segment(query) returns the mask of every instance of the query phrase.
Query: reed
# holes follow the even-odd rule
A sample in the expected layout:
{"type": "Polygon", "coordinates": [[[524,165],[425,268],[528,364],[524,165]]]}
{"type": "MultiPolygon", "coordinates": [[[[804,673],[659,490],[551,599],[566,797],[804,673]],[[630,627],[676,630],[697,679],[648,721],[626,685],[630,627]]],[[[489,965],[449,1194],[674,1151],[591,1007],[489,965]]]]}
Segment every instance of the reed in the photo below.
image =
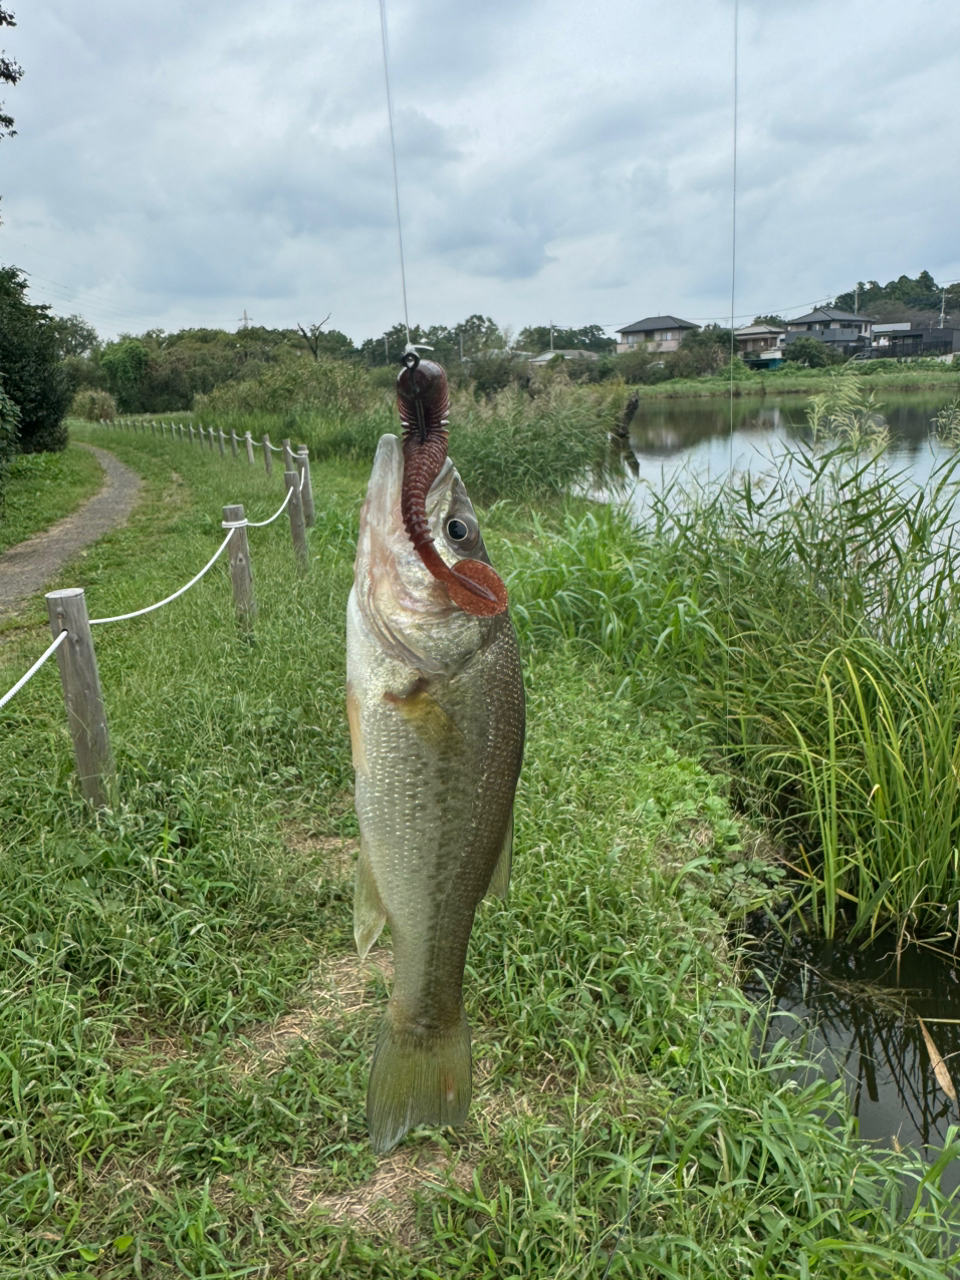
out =
{"type": "Polygon", "coordinates": [[[742,802],[774,824],[788,861],[807,880],[812,917],[829,937],[844,928],[869,932],[892,922],[900,932],[956,933],[960,909],[958,778],[960,774],[960,640],[956,625],[958,594],[953,551],[956,541],[957,459],[940,461],[923,493],[892,472],[872,443],[867,457],[850,449],[865,436],[854,431],[828,447],[799,445],[761,487],[748,476],[733,477],[720,488],[674,487],[651,495],[639,524],[617,510],[569,516],[558,530],[542,527],[536,546],[516,549],[512,585],[520,623],[534,647],[561,642],[584,648],[605,662],[619,690],[648,710],[669,711],[678,730],[705,730],[719,764],[735,778],[742,802]]]}

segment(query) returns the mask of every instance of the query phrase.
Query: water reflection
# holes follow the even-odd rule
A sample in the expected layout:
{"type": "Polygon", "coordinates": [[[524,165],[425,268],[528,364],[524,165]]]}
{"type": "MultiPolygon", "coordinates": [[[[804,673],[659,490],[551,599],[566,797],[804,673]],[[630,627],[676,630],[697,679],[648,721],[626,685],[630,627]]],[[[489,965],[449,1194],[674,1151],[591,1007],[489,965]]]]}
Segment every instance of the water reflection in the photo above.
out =
{"type": "MultiPolygon", "coordinates": [[[[641,401],[629,425],[629,443],[636,467],[623,455],[633,475],[658,490],[680,476],[705,483],[733,472],[769,473],[788,452],[791,441],[809,438],[806,395],[766,399],[741,398],[730,401],[718,399],[641,401]]],[[[885,465],[914,472],[917,483],[924,483],[941,448],[930,437],[930,419],[958,396],[955,385],[945,390],[883,397],[879,408],[890,429],[891,443],[885,465]]]]}
{"type": "MultiPolygon", "coordinates": [[[[893,940],[857,949],[800,934],[786,939],[776,930],[753,945],[755,971],[744,986],[753,999],[764,1000],[771,989],[776,1007],[800,1019],[777,1019],[770,1033],[799,1040],[805,1036],[807,1052],[823,1053],[824,1070],[831,1079],[843,1078],[862,1137],[887,1145],[942,1147],[948,1126],[958,1121],[958,1109],[937,1080],[918,1019],[922,1019],[954,1082],[960,1079],[960,959],[927,948],[909,947],[898,954],[893,940]]],[[[943,1175],[944,1190],[960,1187],[960,1162],[954,1162],[943,1175]]]]}

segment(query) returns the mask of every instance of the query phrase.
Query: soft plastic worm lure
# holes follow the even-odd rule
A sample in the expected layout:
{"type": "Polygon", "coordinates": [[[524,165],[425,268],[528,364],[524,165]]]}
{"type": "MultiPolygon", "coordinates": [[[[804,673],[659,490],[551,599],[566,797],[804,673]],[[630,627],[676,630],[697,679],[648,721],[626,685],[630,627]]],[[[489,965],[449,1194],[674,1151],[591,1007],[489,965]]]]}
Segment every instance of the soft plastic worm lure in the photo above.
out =
{"type": "Polygon", "coordinates": [[[401,511],[404,527],[425,566],[436,579],[444,583],[451,598],[466,613],[489,617],[507,609],[507,593],[503,582],[490,566],[479,560],[461,559],[452,567],[448,566],[435,547],[426,515],[426,495],[442,467],[447,453],[449,397],[445,372],[438,363],[420,358],[415,352],[407,352],[397,380],[397,400],[403,431],[404,470],[401,494],[401,511]]]}

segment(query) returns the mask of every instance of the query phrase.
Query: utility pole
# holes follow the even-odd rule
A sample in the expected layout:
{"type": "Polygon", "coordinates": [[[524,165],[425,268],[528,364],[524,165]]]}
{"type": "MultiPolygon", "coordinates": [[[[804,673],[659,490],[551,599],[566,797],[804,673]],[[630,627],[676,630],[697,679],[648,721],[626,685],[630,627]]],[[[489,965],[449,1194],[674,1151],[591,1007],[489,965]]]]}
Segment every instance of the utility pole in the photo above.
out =
{"type": "Polygon", "coordinates": [[[859,282],[855,287],[855,301],[854,314],[858,314],[859,298],[859,287],[860,289],[859,282]]]}
{"type": "Polygon", "coordinates": [[[388,341],[386,333],[384,336],[385,362],[387,364],[389,364],[389,358],[388,341]]]}
{"type": "Polygon", "coordinates": [[[941,308],[939,320],[939,328],[944,329],[945,311],[945,298],[946,286],[942,286],[941,292],[942,294],[941,308]]]}
{"type": "Polygon", "coordinates": [[[460,362],[462,365],[463,361],[463,334],[461,329],[459,336],[459,340],[460,362]]]}
{"type": "Polygon", "coordinates": [[[550,351],[553,352],[554,350],[554,328],[551,322],[550,331],[550,351]]]}

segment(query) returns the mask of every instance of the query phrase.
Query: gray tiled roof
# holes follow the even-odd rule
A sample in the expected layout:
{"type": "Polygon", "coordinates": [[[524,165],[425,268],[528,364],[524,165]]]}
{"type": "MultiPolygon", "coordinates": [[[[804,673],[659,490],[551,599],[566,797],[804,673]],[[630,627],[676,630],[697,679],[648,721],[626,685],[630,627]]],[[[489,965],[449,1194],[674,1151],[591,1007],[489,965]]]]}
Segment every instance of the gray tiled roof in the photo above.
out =
{"type": "Polygon", "coordinates": [[[636,322],[615,331],[621,334],[645,332],[673,329],[694,329],[700,327],[695,324],[683,320],[671,315],[651,317],[636,322]]]}

